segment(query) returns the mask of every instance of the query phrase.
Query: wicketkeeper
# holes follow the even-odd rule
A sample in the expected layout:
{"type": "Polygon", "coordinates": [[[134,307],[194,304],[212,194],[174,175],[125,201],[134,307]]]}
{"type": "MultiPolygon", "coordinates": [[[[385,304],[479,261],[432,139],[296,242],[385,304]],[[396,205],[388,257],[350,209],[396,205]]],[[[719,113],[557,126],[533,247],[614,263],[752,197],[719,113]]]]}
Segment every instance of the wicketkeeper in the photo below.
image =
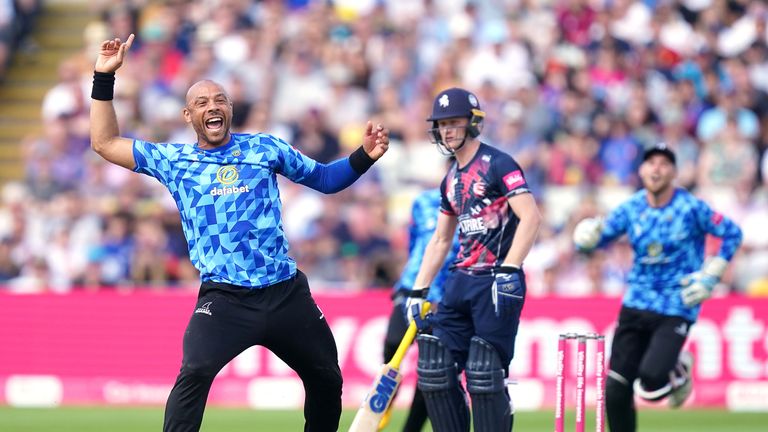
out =
{"type": "Polygon", "coordinates": [[[690,374],[694,358],[687,352],[681,352],[691,327],[698,317],[702,302],[710,297],[741,242],[741,230],[729,219],[711,209],[708,205],[685,190],[674,186],[673,182],[677,174],[675,154],[662,143],[646,151],[639,172],[644,188],[614,210],[605,219],[589,218],[581,221],[574,230],[574,243],[579,250],[587,252],[606,245],[626,234],[634,252],[633,266],[629,275],[611,351],[609,372],[606,387],[607,419],[611,432],[634,432],[636,428],[635,394],[648,401],[657,401],[667,397],[670,407],[680,407],[691,393],[692,385],[690,374]],[[708,234],[721,238],[722,242],[718,253],[704,260],[705,239],[708,234]]]}

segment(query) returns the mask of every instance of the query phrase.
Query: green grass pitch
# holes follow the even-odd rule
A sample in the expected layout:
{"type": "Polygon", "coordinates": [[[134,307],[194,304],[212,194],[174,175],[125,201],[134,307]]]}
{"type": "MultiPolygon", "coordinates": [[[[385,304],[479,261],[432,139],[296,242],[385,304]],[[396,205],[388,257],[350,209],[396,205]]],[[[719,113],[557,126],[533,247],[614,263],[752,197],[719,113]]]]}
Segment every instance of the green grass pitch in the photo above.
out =
{"type": "MultiPolygon", "coordinates": [[[[0,431],[9,432],[128,432],[157,431],[161,429],[163,409],[156,407],[148,408],[122,407],[71,407],[52,409],[25,409],[0,407],[0,431]]],[[[641,409],[639,413],[640,430],[658,432],[721,432],[725,431],[752,432],[764,432],[768,423],[768,412],[756,413],[733,413],[720,410],[691,410],[641,409]]],[[[303,419],[301,411],[269,411],[210,407],[206,410],[202,432],[251,432],[257,430],[263,432],[303,431],[303,419]]],[[[515,431],[551,431],[553,427],[553,413],[549,411],[523,412],[515,414],[515,431]]],[[[388,431],[399,431],[404,419],[405,411],[395,411],[388,431]]],[[[347,430],[355,414],[354,410],[344,410],[339,431],[347,430]]],[[[566,430],[573,430],[573,413],[568,413],[566,430]]],[[[586,430],[594,430],[593,415],[590,411],[586,430]]]]}

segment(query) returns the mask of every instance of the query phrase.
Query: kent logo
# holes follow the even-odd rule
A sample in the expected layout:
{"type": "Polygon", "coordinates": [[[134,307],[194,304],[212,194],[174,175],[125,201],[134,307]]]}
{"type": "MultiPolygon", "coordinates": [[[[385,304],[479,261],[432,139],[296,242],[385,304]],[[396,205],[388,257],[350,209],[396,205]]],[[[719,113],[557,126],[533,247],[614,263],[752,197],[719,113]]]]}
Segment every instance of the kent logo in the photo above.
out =
{"type": "Polygon", "coordinates": [[[382,376],[381,380],[376,388],[376,392],[370,397],[369,404],[370,409],[375,413],[382,413],[386,408],[390,399],[391,399],[397,383],[393,378],[393,376],[397,376],[397,371],[391,370],[386,373],[388,374],[382,376]]]}

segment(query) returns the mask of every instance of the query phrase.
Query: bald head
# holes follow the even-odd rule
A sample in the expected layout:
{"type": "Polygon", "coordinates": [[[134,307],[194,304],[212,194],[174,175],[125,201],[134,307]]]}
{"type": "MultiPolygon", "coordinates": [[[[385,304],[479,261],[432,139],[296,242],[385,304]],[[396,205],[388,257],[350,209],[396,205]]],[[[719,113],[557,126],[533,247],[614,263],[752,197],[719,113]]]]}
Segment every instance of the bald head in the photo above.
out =
{"type": "Polygon", "coordinates": [[[233,115],[233,104],[223,87],[219,84],[210,80],[202,80],[192,85],[186,95],[186,105],[183,111],[185,121],[193,126],[198,138],[198,147],[203,148],[214,148],[227,143],[230,139],[231,120],[233,115]]]}
{"type": "Polygon", "coordinates": [[[186,95],[186,105],[189,106],[193,103],[193,101],[200,97],[214,97],[218,95],[223,95],[228,101],[230,100],[229,96],[222,86],[214,81],[210,80],[202,80],[193,84],[189,89],[186,95]]]}

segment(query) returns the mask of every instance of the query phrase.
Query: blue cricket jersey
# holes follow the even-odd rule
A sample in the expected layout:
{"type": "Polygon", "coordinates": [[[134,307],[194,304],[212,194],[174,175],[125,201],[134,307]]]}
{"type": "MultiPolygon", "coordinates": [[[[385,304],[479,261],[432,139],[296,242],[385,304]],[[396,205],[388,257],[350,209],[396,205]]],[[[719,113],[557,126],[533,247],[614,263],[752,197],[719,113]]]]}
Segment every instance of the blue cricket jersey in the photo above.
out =
{"type": "MultiPolygon", "coordinates": [[[[396,290],[411,290],[423,259],[426,247],[435,231],[441,202],[441,194],[440,189],[432,189],[421,193],[416,198],[412,206],[411,219],[409,226],[409,256],[401,276],[396,286],[396,290]]],[[[435,277],[429,289],[428,300],[432,302],[437,302],[442,298],[443,286],[451,267],[455,260],[460,246],[456,235],[451,249],[447,255],[444,264],[435,277]]]]}
{"type": "Polygon", "coordinates": [[[288,254],[289,248],[282,225],[280,196],[277,183],[277,174],[325,193],[335,192],[354,182],[360,175],[353,170],[347,157],[327,165],[321,164],[304,155],[281,139],[267,134],[231,134],[231,139],[226,145],[213,149],[200,149],[197,145],[183,144],[157,144],[134,139],[133,151],[136,164],[135,171],[154,177],[168,188],[180,212],[191,261],[200,272],[202,281],[222,282],[249,288],[262,288],[288,279],[296,273],[296,263],[288,254]]]}
{"type": "Polygon", "coordinates": [[[623,298],[623,306],[650,311],[665,315],[678,316],[695,322],[700,311],[700,305],[689,307],[684,305],[680,296],[682,278],[701,269],[704,259],[706,234],[710,234],[723,239],[718,255],[727,260],[731,259],[741,243],[742,235],[740,228],[731,220],[714,211],[705,203],[683,189],[677,188],[671,201],[665,207],[655,208],[648,204],[645,190],[638,191],[629,199],[610,213],[606,219],[598,247],[605,245],[626,233],[634,252],[634,264],[628,276],[628,288],[623,298]]]}

